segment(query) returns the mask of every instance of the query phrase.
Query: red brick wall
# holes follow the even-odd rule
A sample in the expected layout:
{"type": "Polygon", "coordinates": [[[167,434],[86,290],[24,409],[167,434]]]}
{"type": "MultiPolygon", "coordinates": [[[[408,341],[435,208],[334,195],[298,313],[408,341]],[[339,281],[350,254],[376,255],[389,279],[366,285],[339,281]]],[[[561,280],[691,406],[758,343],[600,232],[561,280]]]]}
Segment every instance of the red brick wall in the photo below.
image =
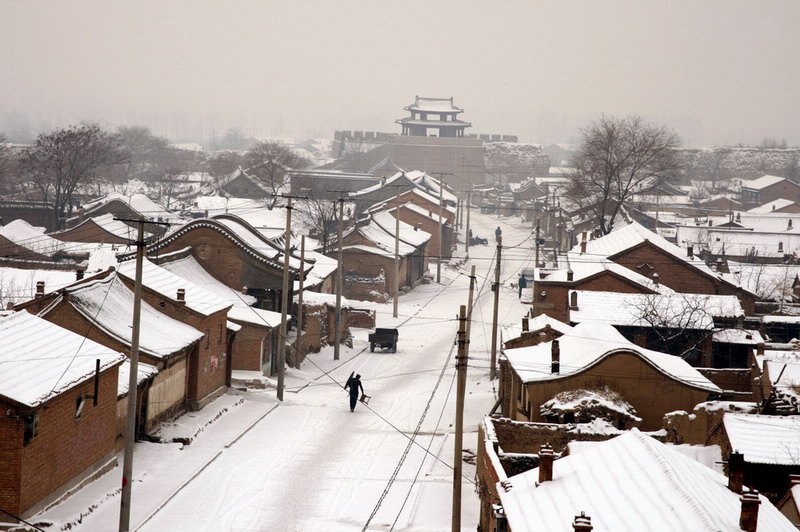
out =
{"type": "Polygon", "coordinates": [[[734,295],[738,297],[746,314],[753,315],[755,311],[755,299],[742,290],[699,272],[684,262],[650,244],[645,244],[632,249],[619,256],[613,258],[614,262],[640,273],[644,273],[638,267],[644,263],[656,268],[645,275],[651,277],[653,271],[659,274],[660,282],[678,292],[683,293],[734,295]]]}
{"type": "Polygon", "coordinates": [[[117,385],[118,369],[114,367],[101,373],[98,406],[94,407],[91,399],[86,399],[80,420],[75,418],[77,396],[93,394],[93,380],[82,383],[46,403],[45,408],[35,409],[39,414],[39,434],[23,447],[23,420],[0,416],[0,461],[3,465],[0,469],[0,507],[17,514],[23,513],[37,502],[108,454],[114,451],[117,385]]]}
{"type": "Polygon", "coordinates": [[[261,371],[261,357],[262,343],[270,332],[267,329],[243,323],[238,323],[243,327],[236,334],[233,344],[232,351],[231,363],[234,370],[242,370],[261,371]]]}

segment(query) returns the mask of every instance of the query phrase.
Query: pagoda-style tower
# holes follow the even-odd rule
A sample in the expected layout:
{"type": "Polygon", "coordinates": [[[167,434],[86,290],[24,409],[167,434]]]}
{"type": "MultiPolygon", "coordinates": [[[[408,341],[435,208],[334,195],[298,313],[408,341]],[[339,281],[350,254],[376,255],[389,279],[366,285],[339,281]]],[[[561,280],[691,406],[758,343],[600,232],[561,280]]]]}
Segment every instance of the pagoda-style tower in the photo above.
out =
{"type": "Polygon", "coordinates": [[[463,112],[463,109],[454,106],[452,97],[448,99],[444,98],[421,98],[417,96],[414,104],[404,107],[412,116],[396,120],[396,122],[402,125],[402,136],[428,136],[428,129],[438,130],[438,137],[463,138],[465,128],[471,127],[471,123],[465,122],[457,119],[457,115],[463,112]]]}

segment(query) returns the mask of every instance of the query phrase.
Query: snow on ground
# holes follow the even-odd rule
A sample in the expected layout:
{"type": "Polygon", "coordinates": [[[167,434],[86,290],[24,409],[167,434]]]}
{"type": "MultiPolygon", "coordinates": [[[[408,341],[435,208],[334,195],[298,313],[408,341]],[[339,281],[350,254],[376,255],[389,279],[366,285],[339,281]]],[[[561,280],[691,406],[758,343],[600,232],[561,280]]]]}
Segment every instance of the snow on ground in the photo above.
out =
{"type": "MultiPolygon", "coordinates": [[[[200,411],[188,413],[158,429],[164,443],[136,443],[133,476],[131,531],[338,531],[367,530],[427,531],[450,530],[451,514],[455,377],[454,362],[458,307],[467,304],[470,264],[476,265],[478,280],[472,329],[465,418],[464,457],[476,451],[478,424],[496,402],[496,383],[488,380],[493,294],[490,289],[494,273],[494,229],[502,226],[504,243],[501,282],[499,322],[503,325],[519,322],[528,309],[518,301],[516,289],[509,285],[532,257],[531,228],[520,223],[518,218],[498,218],[473,211],[470,219],[473,233],[487,238],[492,244],[470,248],[470,260],[458,266],[443,266],[441,284],[421,285],[400,298],[398,318],[392,318],[392,304],[366,304],[377,310],[377,326],[399,328],[398,353],[368,352],[367,329],[354,329],[353,348],[341,347],[339,360],[334,362],[332,347],[310,356],[299,370],[287,369],[285,401],[277,401],[274,388],[232,390],[200,411]],[[350,413],[343,385],[351,371],[360,372],[369,401],[350,413]],[[419,431],[412,445],[408,444],[419,424],[419,431]]],[[[53,523],[47,530],[117,530],[122,457],[120,465],[73,496],[32,518],[53,523]]],[[[474,465],[465,462],[462,479],[462,530],[476,530],[480,505],[474,487],[474,465]]],[[[464,255],[462,242],[456,255],[464,255]]]]}

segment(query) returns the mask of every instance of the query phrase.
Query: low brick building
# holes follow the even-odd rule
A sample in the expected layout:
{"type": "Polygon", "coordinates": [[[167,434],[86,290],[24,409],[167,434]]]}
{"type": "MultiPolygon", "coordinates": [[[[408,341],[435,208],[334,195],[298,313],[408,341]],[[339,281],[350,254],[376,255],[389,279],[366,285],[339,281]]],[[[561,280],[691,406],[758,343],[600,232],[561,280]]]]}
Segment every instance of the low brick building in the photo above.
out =
{"type": "Polygon", "coordinates": [[[587,235],[581,235],[581,240],[569,253],[570,264],[588,260],[595,261],[605,258],[651,279],[657,275],[659,283],[677,292],[686,293],[718,295],[734,295],[738,297],[747,316],[754,316],[756,295],[744,288],[732,275],[713,270],[705,262],[695,255],[692,247],[684,250],[637,223],[634,222],[604,236],[586,241],[587,235]]]}
{"type": "Polygon", "coordinates": [[[0,465],[0,509],[25,517],[35,513],[87,476],[114,460],[118,370],[125,358],[123,354],[26,312],[14,312],[0,317],[0,341],[3,346],[0,356],[0,465]]]}
{"type": "Polygon", "coordinates": [[[558,339],[533,346],[505,350],[501,363],[500,381],[503,415],[515,420],[530,421],[547,421],[540,412],[540,407],[561,392],[579,390],[591,390],[607,386],[633,407],[642,419],[642,430],[657,430],[661,427],[664,414],[677,410],[688,410],[722,391],[681,358],[641,348],[629,342],[610,325],[599,323],[586,323],[578,325],[558,339]]]}
{"type": "MultiPolygon", "coordinates": [[[[140,431],[150,431],[161,422],[185,410],[190,399],[190,383],[200,382],[201,373],[208,369],[200,366],[197,351],[206,334],[190,326],[173,319],[143,301],[141,305],[139,356],[142,361],[158,368],[159,373],[154,379],[147,395],[148,402],[137,411],[142,412],[140,431]]],[[[49,294],[43,292],[33,300],[16,306],[16,310],[25,310],[116,351],[130,353],[134,294],[113,272],[105,272],[49,294]]],[[[216,330],[209,333],[215,335],[220,333],[216,330]]]]}
{"type": "MultiPolygon", "coordinates": [[[[399,211],[400,220],[412,227],[419,228],[432,236],[426,248],[429,257],[438,257],[440,252],[439,225],[439,218],[438,211],[432,211],[410,202],[404,203],[397,209],[392,201],[374,206],[368,210],[372,215],[381,212],[386,212],[395,217],[399,211]]],[[[450,259],[456,243],[454,229],[443,214],[441,226],[442,244],[441,255],[443,259],[450,259]]]]}

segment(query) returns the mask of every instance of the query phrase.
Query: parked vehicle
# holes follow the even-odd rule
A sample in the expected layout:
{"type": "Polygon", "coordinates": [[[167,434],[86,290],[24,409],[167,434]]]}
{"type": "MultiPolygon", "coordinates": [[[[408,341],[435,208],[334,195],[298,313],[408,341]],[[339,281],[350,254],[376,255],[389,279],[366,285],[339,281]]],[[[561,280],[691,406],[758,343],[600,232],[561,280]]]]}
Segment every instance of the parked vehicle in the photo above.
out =
{"type": "Polygon", "coordinates": [[[398,334],[398,329],[380,328],[376,328],[375,332],[369,334],[370,351],[374,352],[376,346],[383,349],[389,349],[391,353],[396,353],[398,334]]]}

